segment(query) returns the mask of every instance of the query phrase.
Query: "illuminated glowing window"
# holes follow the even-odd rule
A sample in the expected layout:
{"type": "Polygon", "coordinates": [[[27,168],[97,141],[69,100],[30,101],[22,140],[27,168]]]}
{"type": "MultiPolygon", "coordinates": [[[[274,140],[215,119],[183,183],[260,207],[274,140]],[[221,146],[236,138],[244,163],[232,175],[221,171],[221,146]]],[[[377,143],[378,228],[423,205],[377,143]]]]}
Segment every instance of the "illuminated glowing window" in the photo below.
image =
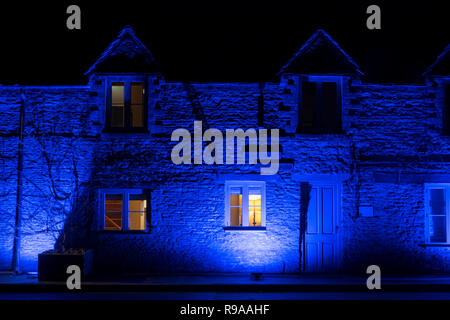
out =
{"type": "Polygon", "coordinates": [[[258,181],[227,181],[225,185],[226,191],[226,219],[225,226],[234,227],[265,227],[265,183],[258,181]]]}
{"type": "Polygon", "coordinates": [[[147,202],[146,198],[144,194],[129,194],[129,204],[128,208],[129,216],[129,230],[146,230],[146,216],[147,202]]]}
{"type": "Polygon", "coordinates": [[[432,243],[450,243],[449,207],[450,205],[450,184],[425,184],[425,210],[427,219],[426,220],[426,234],[427,242],[432,243]]]}
{"type": "Polygon", "coordinates": [[[248,208],[249,214],[249,225],[252,226],[261,226],[261,196],[260,192],[262,191],[257,188],[251,188],[250,187],[248,199],[249,197],[249,204],[248,208]]]}
{"type": "Polygon", "coordinates": [[[105,194],[105,215],[104,226],[105,230],[122,230],[122,218],[123,198],[123,194],[105,194]]]}
{"type": "Polygon", "coordinates": [[[114,131],[125,131],[123,130],[139,131],[146,127],[146,111],[145,86],[145,82],[135,82],[128,80],[116,82],[110,82],[109,95],[109,101],[107,108],[106,126],[114,131]]]}
{"type": "Polygon", "coordinates": [[[131,86],[131,127],[144,127],[144,83],[132,83],[131,86]]]}
{"type": "Polygon", "coordinates": [[[230,193],[231,191],[230,198],[230,226],[242,226],[242,188],[238,187],[234,188],[231,188],[230,193]]]}
{"type": "Polygon", "coordinates": [[[102,223],[99,229],[116,231],[125,230],[131,230],[142,231],[147,229],[147,211],[148,195],[143,190],[137,189],[122,189],[117,190],[101,190],[101,198],[103,202],[102,219],[99,220],[103,222],[102,223]]]}
{"type": "Polygon", "coordinates": [[[111,88],[111,127],[124,127],[125,109],[124,82],[113,82],[111,88]]]}

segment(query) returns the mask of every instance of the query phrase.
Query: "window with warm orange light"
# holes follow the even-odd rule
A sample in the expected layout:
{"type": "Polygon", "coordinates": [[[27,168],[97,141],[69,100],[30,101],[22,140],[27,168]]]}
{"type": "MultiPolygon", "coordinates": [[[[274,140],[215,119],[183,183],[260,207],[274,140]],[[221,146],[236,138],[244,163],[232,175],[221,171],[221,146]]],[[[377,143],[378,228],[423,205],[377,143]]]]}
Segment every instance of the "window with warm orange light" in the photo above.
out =
{"type": "Polygon", "coordinates": [[[230,200],[230,226],[242,226],[242,188],[238,187],[231,189],[230,200]]]}
{"type": "Polygon", "coordinates": [[[140,189],[114,189],[112,190],[101,190],[101,197],[103,205],[101,224],[99,228],[103,230],[120,231],[124,231],[128,230],[133,231],[143,231],[147,229],[147,209],[148,197],[147,193],[140,189]]]}
{"type": "Polygon", "coordinates": [[[123,194],[105,194],[105,201],[104,230],[122,230],[122,216],[123,198],[123,194]]]}
{"type": "Polygon", "coordinates": [[[147,202],[144,194],[129,194],[129,204],[128,208],[129,218],[129,230],[146,230],[146,216],[147,202]]]}
{"type": "Polygon", "coordinates": [[[225,227],[265,227],[265,183],[260,181],[227,181],[225,185],[226,191],[226,216],[225,227]]]}
{"type": "Polygon", "coordinates": [[[144,83],[137,82],[135,83],[131,83],[131,102],[130,106],[131,110],[131,127],[138,128],[143,127],[144,125],[144,83]]]}
{"type": "Polygon", "coordinates": [[[261,226],[261,195],[259,194],[249,194],[249,225],[252,226],[261,226]]]}

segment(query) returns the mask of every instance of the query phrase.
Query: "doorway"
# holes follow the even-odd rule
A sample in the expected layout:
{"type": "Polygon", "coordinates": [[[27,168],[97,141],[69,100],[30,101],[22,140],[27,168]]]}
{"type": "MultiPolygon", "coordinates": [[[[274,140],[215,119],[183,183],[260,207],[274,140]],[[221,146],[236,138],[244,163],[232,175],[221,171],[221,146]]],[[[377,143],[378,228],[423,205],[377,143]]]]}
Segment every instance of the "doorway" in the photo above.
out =
{"type": "Polygon", "coordinates": [[[309,201],[306,220],[305,247],[306,272],[335,272],[340,269],[341,253],[339,232],[339,209],[340,201],[338,183],[316,182],[312,182],[311,185],[309,201]]]}

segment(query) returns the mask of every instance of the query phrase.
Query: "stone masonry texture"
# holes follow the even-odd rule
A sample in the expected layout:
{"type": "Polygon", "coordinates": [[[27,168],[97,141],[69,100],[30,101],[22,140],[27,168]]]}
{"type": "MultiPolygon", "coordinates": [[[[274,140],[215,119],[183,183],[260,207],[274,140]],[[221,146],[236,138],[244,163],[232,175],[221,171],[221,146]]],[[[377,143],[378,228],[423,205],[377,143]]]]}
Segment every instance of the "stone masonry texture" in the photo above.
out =
{"type": "Polygon", "coordinates": [[[94,76],[86,86],[48,87],[0,86],[0,248],[0,269],[9,269],[11,264],[16,200],[20,105],[25,107],[22,234],[21,263],[25,271],[36,271],[38,253],[55,247],[60,235],[53,225],[66,223],[48,213],[52,210],[69,211],[75,205],[70,195],[60,208],[48,208],[55,195],[62,198],[80,186],[85,222],[84,232],[75,231],[73,246],[95,249],[96,272],[300,272],[300,182],[310,176],[327,176],[339,179],[341,185],[339,233],[342,240],[342,271],[363,273],[368,265],[376,264],[388,272],[450,272],[450,247],[425,247],[424,182],[450,182],[449,168],[450,138],[442,134],[442,106],[440,87],[427,83],[420,85],[376,85],[343,77],[342,134],[300,134],[293,131],[297,97],[298,75],[283,75],[279,83],[196,83],[188,85],[197,100],[193,102],[184,83],[166,82],[159,76],[149,75],[147,79],[149,133],[105,133],[106,77],[94,76]],[[194,120],[199,120],[195,110],[195,103],[203,109],[203,124],[216,129],[281,128],[281,162],[278,174],[262,178],[259,174],[260,165],[174,165],[169,154],[176,143],[169,140],[172,130],[185,128],[192,132],[194,120]],[[144,233],[114,233],[97,230],[99,205],[98,190],[104,188],[144,188],[150,190],[149,231],[144,233]],[[266,231],[224,231],[225,211],[225,181],[230,177],[258,177],[266,182],[266,231]],[[370,218],[359,214],[360,206],[371,206],[374,213],[370,218]],[[258,123],[258,103],[263,96],[263,123],[258,123]]]}

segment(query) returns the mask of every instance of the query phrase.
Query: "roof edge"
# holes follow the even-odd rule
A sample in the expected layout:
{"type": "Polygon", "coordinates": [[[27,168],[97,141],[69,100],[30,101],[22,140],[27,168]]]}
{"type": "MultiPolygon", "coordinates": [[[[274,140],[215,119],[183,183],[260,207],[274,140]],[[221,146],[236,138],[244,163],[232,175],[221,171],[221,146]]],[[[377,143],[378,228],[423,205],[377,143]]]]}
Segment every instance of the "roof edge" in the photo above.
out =
{"type": "Polygon", "coordinates": [[[94,72],[97,65],[104,61],[114,50],[121,42],[122,39],[128,34],[136,43],[140,48],[144,50],[145,54],[149,57],[152,62],[158,65],[153,57],[151,52],[139,39],[135,34],[134,30],[130,25],[126,25],[120,32],[118,35],[103,52],[100,56],[88,70],[84,74],[85,76],[90,74],[94,72]]]}
{"type": "Polygon", "coordinates": [[[434,62],[421,74],[425,77],[429,75],[431,76],[430,72],[432,72],[432,69],[441,61],[444,56],[450,52],[450,44],[448,44],[442,53],[438,55],[438,56],[434,62]]]}
{"type": "Polygon", "coordinates": [[[315,41],[321,36],[323,36],[342,53],[347,60],[353,65],[358,73],[363,76],[365,75],[360,69],[356,63],[339,45],[326,31],[322,29],[318,29],[300,48],[294,55],[280,70],[277,74],[277,77],[284,73],[284,70],[301,54],[315,41]]]}

